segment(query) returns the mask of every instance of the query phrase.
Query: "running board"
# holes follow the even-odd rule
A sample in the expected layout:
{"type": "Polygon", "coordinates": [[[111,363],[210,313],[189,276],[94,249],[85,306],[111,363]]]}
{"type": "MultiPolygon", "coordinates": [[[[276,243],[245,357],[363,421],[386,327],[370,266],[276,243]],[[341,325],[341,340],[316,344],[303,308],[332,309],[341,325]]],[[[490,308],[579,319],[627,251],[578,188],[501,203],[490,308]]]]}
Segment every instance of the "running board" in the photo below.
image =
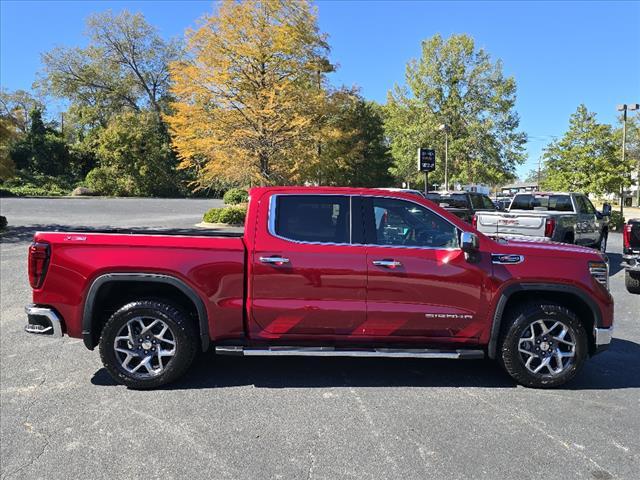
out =
{"type": "Polygon", "coordinates": [[[464,349],[452,350],[426,349],[371,348],[352,349],[329,347],[306,347],[284,346],[274,346],[266,348],[250,348],[239,346],[215,346],[216,354],[227,355],[256,356],[282,356],[347,357],[370,357],[393,358],[421,358],[444,359],[481,359],[485,357],[484,351],[464,349]]]}

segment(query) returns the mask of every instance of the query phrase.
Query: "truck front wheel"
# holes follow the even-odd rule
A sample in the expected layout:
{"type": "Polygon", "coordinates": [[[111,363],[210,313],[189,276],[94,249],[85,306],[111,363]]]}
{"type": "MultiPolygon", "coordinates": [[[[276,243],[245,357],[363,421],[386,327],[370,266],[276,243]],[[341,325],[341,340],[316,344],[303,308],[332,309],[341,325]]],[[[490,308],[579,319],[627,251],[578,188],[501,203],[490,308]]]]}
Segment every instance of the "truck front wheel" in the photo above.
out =
{"type": "Polygon", "coordinates": [[[147,300],[133,301],[122,307],[111,316],[103,329],[99,344],[101,358],[104,366],[116,381],[132,388],[140,389],[155,388],[168,383],[180,377],[189,368],[197,352],[197,336],[194,326],[185,313],[174,306],[157,301],[147,300]]]}
{"type": "Polygon", "coordinates": [[[640,272],[633,272],[625,269],[625,285],[628,292],[635,294],[640,294],[640,272]]]}
{"type": "Polygon", "coordinates": [[[499,355],[500,362],[511,377],[524,386],[539,388],[556,387],[572,379],[583,365],[588,351],[587,336],[584,328],[573,312],[561,305],[549,302],[528,303],[511,313],[504,325],[500,346],[499,355]]]}

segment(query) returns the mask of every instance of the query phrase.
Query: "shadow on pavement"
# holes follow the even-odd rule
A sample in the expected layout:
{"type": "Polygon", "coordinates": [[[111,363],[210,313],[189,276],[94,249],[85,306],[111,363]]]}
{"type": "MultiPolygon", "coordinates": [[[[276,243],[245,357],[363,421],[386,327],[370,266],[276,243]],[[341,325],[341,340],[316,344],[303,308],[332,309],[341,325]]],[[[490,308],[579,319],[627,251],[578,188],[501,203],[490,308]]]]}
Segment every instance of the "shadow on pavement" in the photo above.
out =
{"type": "Polygon", "coordinates": [[[609,260],[609,276],[613,276],[624,268],[620,265],[622,261],[622,254],[618,253],[606,253],[609,260]]]}
{"type": "MultiPolygon", "coordinates": [[[[470,387],[513,388],[517,385],[494,361],[401,359],[280,357],[239,357],[217,356],[209,352],[200,356],[185,377],[164,388],[170,390],[221,388],[252,385],[258,388],[304,388],[359,387],[470,387]]],[[[585,367],[576,378],[560,389],[577,390],[640,388],[640,344],[615,338],[609,350],[587,361],[585,367]]],[[[102,367],[93,375],[92,384],[100,386],[113,386],[117,384],[102,367]]]]}

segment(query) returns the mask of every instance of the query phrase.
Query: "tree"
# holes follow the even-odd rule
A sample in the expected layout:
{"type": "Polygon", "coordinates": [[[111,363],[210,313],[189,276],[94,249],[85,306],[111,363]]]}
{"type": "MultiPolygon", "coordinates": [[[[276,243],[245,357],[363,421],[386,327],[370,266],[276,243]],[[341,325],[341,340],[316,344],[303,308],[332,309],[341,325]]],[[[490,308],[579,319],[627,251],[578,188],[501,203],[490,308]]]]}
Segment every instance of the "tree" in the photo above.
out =
{"type": "Polygon", "coordinates": [[[442,183],[444,179],[444,133],[438,129],[443,123],[449,127],[449,182],[479,182],[496,184],[515,177],[515,167],[524,161],[523,151],[526,135],[518,131],[519,119],[515,110],[516,86],[514,78],[503,76],[501,61],[493,63],[489,55],[482,49],[477,50],[472,38],[466,35],[454,35],[445,41],[439,34],[422,43],[422,56],[412,60],[406,66],[406,86],[396,86],[389,92],[385,113],[385,128],[390,141],[394,164],[391,171],[399,181],[417,181],[417,148],[422,147],[434,147],[437,153],[437,168],[432,180],[442,183]]]}
{"type": "Polygon", "coordinates": [[[244,185],[255,184],[287,183],[300,178],[299,172],[304,170],[304,164],[318,154],[318,137],[320,129],[316,121],[321,118],[326,101],[324,74],[332,68],[326,58],[328,47],[324,36],[319,32],[315,15],[308,2],[293,0],[267,0],[251,2],[223,0],[215,14],[204,18],[200,27],[188,33],[188,60],[172,63],[173,93],[177,100],[172,105],[174,113],[167,117],[172,133],[173,144],[181,161],[181,168],[195,170],[198,179],[195,188],[204,188],[221,179],[244,185]]]}
{"type": "Polygon", "coordinates": [[[45,91],[56,96],[69,99],[75,115],[90,124],[106,125],[111,115],[127,110],[140,111],[148,109],[159,114],[165,111],[168,99],[169,83],[169,63],[179,58],[181,50],[177,41],[164,41],[155,28],[148,24],[141,14],[132,14],[126,11],[116,15],[110,11],[89,16],[87,27],[90,44],[85,48],[74,48],[58,47],[42,55],[44,71],[40,82],[45,91]]]}
{"type": "Polygon", "coordinates": [[[70,161],[69,151],[66,143],[59,133],[51,128],[46,126],[42,118],[42,110],[35,109],[30,112],[29,130],[26,136],[11,145],[9,154],[18,169],[40,174],[55,176],[67,174],[70,161]]]}
{"type": "Polygon", "coordinates": [[[87,185],[102,194],[113,195],[140,196],[173,196],[181,192],[181,186],[175,171],[176,161],[163,127],[154,112],[126,112],[112,117],[106,128],[98,130],[90,140],[100,165],[88,173],[87,178],[87,185]]]}
{"type": "Polygon", "coordinates": [[[18,133],[27,134],[30,127],[30,113],[35,110],[44,111],[44,106],[42,102],[29,93],[23,90],[17,90],[12,92],[5,89],[0,89],[0,118],[5,119],[18,133]]]}
{"type": "Polygon", "coordinates": [[[14,176],[15,172],[15,165],[10,155],[10,147],[17,137],[17,133],[13,124],[8,120],[4,118],[0,118],[0,181],[4,181],[14,176]]]}
{"type": "Polygon", "coordinates": [[[544,188],[554,190],[580,191],[598,194],[613,193],[619,193],[621,186],[629,184],[630,164],[622,165],[621,158],[619,154],[615,134],[610,125],[602,124],[597,122],[595,113],[589,112],[584,105],[580,105],[570,118],[569,128],[563,137],[550,143],[545,149],[544,153],[546,178],[543,184],[544,188]]]}
{"type": "Polygon", "coordinates": [[[345,186],[376,187],[389,186],[392,180],[389,170],[391,166],[391,158],[385,138],[383,118],[380,106],[365,100],[357,91],[342,89],[332,93],[329,97],[329,105],[328,114],[321,134],[320,153],[317,164],[312,163],[312,171],[307,173],[306,178],[318,178],[318,183],[345,186]]]}

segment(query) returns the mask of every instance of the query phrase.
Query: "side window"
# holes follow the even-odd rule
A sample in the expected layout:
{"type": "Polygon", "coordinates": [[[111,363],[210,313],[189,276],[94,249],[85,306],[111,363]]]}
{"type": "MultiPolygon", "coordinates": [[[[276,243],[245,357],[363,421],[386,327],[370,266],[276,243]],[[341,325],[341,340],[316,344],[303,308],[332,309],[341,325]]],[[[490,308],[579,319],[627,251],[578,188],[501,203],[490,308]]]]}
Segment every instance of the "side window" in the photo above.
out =
{"type": "Polygon", "coordinates": [[[578,213],[588,213],[588,209],[586,204],[585,197],[581,196],[576,196],[575,199],[576,204],[578,211],[578,213]]]}
{"type": "Polygon", "coordinates": [[[296,241],[319,243],[350,243],[350,198],[345,196],[299,195],[284,195],[276,197],[276,204],[275,221],[273,227],[275,235],[296,241]]]}
{"type": "Polygon", "coordinates": [[[596,209],[595,208],[588,197],[584,196],[586,197],[583,197],[585,205],[585,209],[586,213],[590,214],[594,214],[596,213],[596,209]]]}
{"type": "Polygon", "coordinates": [[[484,204],[483,203],[483,198],[481,195],[471,194],[470,196],[472,205],[474,210],[477,210],[481,209],[486,208],[484,204]]]}
{"type": "Polygon", "coordinates": [[[456,227],[441,217],[426,208],[414,203],[397,199],[379,198],[374,197],[372,201],[374,221],[372,239],[372,243],[379,245],[428,247],[435,248],[454,248],[458,246],[457,233],[456,227]]]}
{"type": "Polygon", "coordinates": [[[485,209],[489,209],[492,210],[496,208],[496,206],[493,202],[489,197],[485,195],[481,195],[481,196],[484,206],[485,209]]]}

